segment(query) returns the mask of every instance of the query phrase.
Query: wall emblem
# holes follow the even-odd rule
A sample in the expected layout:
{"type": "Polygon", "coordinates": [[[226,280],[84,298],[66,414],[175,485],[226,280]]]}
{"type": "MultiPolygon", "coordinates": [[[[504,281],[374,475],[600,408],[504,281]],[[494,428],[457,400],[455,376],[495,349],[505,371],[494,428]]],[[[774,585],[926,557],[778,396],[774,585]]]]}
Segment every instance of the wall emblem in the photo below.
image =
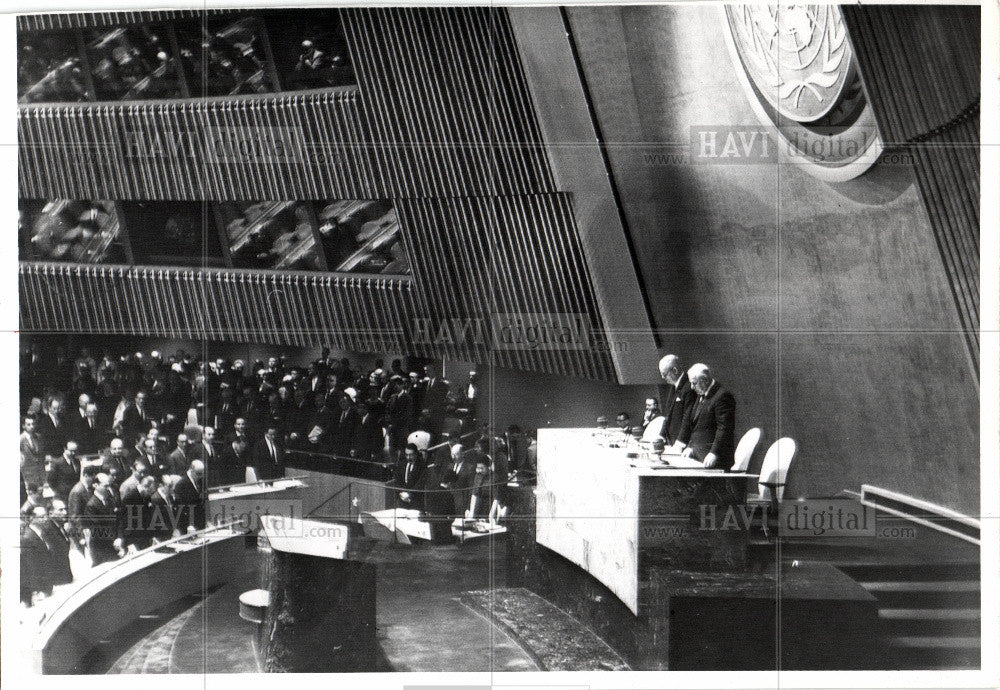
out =
{"type": "Polygon", "coordinates": [[[775,130],[784,151],[812,174],[829,181],[843,181],[860,175],[875,162],[882,150],[875,121],[862,84],[840,9],[834,5],[747,5],[725,5],[726,32],[734,64],[752,106],[762,122],[775,130]]]}

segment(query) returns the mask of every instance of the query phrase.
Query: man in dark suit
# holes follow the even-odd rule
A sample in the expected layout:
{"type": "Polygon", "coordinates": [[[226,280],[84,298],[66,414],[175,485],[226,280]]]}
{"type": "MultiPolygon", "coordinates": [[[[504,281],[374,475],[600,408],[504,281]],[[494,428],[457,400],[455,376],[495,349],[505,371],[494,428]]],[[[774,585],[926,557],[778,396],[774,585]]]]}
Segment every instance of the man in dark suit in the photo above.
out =
{"type": "Polygon", "coordinates": [[[444,420],[446,404],[450,387],[447,381],[437,376],[436,370],[433,365],[427,365],[424,370],[426,379],[426,383],[423,390],[422,409],[428,410],[432,427],[431,432],[440,434],[441,426],[444,420]]]}
{"type": "Polygon", "coordinates": [[[190,456],[191,443],[187,435],[182,433],[177,436],[177,444],[175,449],[168,455],[167,464],[171,474],[179,476],[185,472],[189,466],[192,459],[190,456]]]}
{"type": "Polygon", "coordinates": [[[443,476],[442,483],[451,490],[456,514],[461,516],[468,507],[476,472],[477,462],[486,462],[488,467],[488,460],[478,451],[474,449],[464,450],[461,444],[451,446],[452,463],[443,476]]]}
{"type": "Polygon", "coordinates": [[[734,463],[735,441],[735,400],[732,394],[715,381],[709,368],[703,364],[696,364],[689,369],[688,376],[697,398],[687,412],[678,439],[682,443],[686,444],[692,457],[702,461],[707,469],[730,469],[734,463]]]}
{"type": "Polygon", "coordinates": [[[77,455],[78,447],[75,441],[68,441],[61,457],[52,459],[47,466],[46,481],[57,498],[67,502],[69,493],[79,480],[81,467],[77,455]]]}
{"type": "Polygon", "coordinates": [[[68,499],[66,503],[70,532],[74,539],[81,541],[83,533],[83,524],[85,507],[93,495],[93,489],[97,476],[101,471],[100,467],[91,465],[84,468],[81,474],[80,479],[68,494],[68,499]]]}
{"type": "Polygon", "coordinates": [[[155,491],[159,482],[156,475],[147,475],[140,480],[138,486],[129,490],[121,496],[122,509],[124,514],[123,539],[127,549],[141,550],[151,545],[151,541],[154,531],[152,527],[153,513],[150,502],[150,498],[155,491]]]}
{"type": "Polygon", "coordinates": [[[241,483],[245,481],[245,468],[252,465],[251,450],[249,446],[249,439],[244,435],[235,437],[229,445],[223,450],[217,463],[217,471],[213,471],[212,467],[207,468],[208,486],[222,486],[241,483]]]}
{"type": "Polygon", "coordinates": [[[123,418],[123,425],[125,432],[126,438],[133,438],[139,435],[147,433],[152,426],[155,417],[149,408],[148,395],[145,391],[139,391],[136,395],[134,401],[134,405],[130,406],[124,411],[123,418]]]}
{"type": "Polygon", "coordinates": [[[253,450],[250,462],[255,469],[259,480],[280,478],[284,476],[285,451],[281,444],[279,429],[276,425],[270,425],[262,439],[257,444],[253,450]]]}
{"type": "Polygon", "coordinates": [[[20,581],[21,601],[28,606],[32,606],[34,594],[39,593],[47,596],[51,594],[52,586],[48,570],[49,562],[48,548],[43,537],[43,524],[47,520],[45,507],[38,507],[28,519],[28,523],[21,532],[20,545],[20,581]]]}
{"type": "Polygon", "coordinates": [[[42,441],[37,432],[37,422],[34,416],[25,416],[23,423],[23,432],[20,436],[19,441],[21,461],[20,465],[22,483],[41,485],[46,481],[45,454],[42,441]]]}
{"type": "Polygon", "coordinates": [[[119,559],[124,552],[122,513],[118,504],[111,495],[110,477],[102,473],[98,475],[94,487],[94,494],[85,506],[84,531],[92,565],[96,566],[102,563],[119,559]]]}
{"type": "Polygon", "coordinates": [[[48,548],[48,560],[47,564],[48,578],[51,585],[58,585],[67,584],[73,581],[73,577],[69,557],[69,550],[74,543],[66,528],[67,509],[65,504],[58,500],[53,500],[47,519],[40,525],[42,538],[48,548]]]}
{"type": "Polygon", "coordinates": [[[84,418],[76,423],[76,427],[72,434],[73,438],[79,443],[80,452],[86,455],[94,454],[104,447],[108,433],[100,426],[98,406],[94,403],[88,403],[84,418]]]}
{"type": "Polygon", "coordinates": [[[182,534],[186,531],[196,531],[205,527],[206,521],[204,477],[205,473],[205,464],[199,460],[193,460],[186,474],[177,482],[172,495],[173,501],[178,507],[180,517],[178,521],[178,528],[182,534]]]}
{"type": "Polygon", "coordinates": [[[390,396],[387,403],[386,421],[390,452],[395,460],[399,457],[399,452],[404,448],[413,416],[413,398],[408,381],[400,377],[394,377],[389,384],[394,392],[390,396]]]}
{"type": "Polygon", "coordinates": [[[359,418],[354,406],[354,402],[349,393],[344,392],[339,399],[339,407],[340,411],[337,415],[335,424],[331,433],[331,446],[334,454],[346,456],[349,452],[350,448],[355,436],[359,418]]]}
{"type": "Polygon", "coordinates": [[[151,536],[158,541],[166,541],[172,538],[181,536],[179,526],[181,517],[180,507],[175,504],[172,494],[178,480],[173,477],[168,477],[165,481],[158,484],[155,492],[149,498],[150,510],[150,524],[151,536]]]}
{"type": "Polygon", "coordinates": [[[392,482],[392,486],[398,489],[396,493],[396,507],[420,509],[423,505],[423,495],[419,491],[423,488],[426,468],[424,461],[416,445],[410,443],[405,447],[403,461],[396,466],[395,475],[392,482]]]}
{"type": "Polygon", "coordinates": [[[63,412],[64,404],[60,397],[56,396],[50,399],[47,413],[38,418],[37,429],[38,434],[42,441],[44,452],[54,455],[61,452],[69,438],[69,423],[65,420],[63,412]]]}
{"type": "Polygon", "coordinates": [[[384,439],[381,420],[371,409],[368,403],[363,402],[358,405],[358,413],[360,417],[351,447],[356,458],[363,460],[371,460],[373,455],[378,453],[379,460],[383,459],[381,453],[383,446],[384,439]]]}
{"type": "Polygon", "coordinates": [[[660,374],[665,383],[660,385],[659,390],[660,408],[665,419],[664,433],[667,443],[671,444],[677,441],[684,419],[685,414],[697,396],[692,389],[686,373],[681,368],[679,359],[676,355],[668,354],[661,359],[659,365],[660,374]]]}
{"type": "Polygon", "coordinates": [[[115,438],[110,441],[109,449],[104,464],[107,469],[107,471],[114,467],[115,472],[109,472],[112,476],[113,481],[118,487],[123,482],[130,473],[133,459],[125,445],[123,439],[115,438]]]}

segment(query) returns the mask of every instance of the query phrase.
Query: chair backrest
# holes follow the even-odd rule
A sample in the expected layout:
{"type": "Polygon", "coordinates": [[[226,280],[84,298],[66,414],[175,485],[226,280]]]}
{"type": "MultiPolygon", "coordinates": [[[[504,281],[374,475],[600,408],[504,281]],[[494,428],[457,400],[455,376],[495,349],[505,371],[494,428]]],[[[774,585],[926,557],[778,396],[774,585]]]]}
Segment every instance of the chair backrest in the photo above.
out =
{"type": "Polygon", "coordinates": [[[762,464],[758,482],[758,486],[760,498],[766,500],[771,500],[772,495],[771,490],[773,486],[775,500],[782,501],[785,483],[788,471],[796,451],[796,443],[792,438],[784,437],[776,441],[769,447],[762,464]]]}
{"type": "Polygon", "coordinates": [[[664,416],[656,416],[647,425],[640,440],[646,442],[651,442],[656,439],[662,437],[666,421],[664,416]]]}
{"type": "Polygon", "coordinates": [[[258,480],[255,468],[251,466],[246,468],[245,473],[245,483],[256,483],[258,480]]]}
{"type": "Polygon", "coordinates": [[[748,468],[751,458],[760,440],[762,433],[762,428],[750,428],[743,436],[737,446],[735,453],[735,460],[732,469],[733,472],[746,472],[748,468]]]}

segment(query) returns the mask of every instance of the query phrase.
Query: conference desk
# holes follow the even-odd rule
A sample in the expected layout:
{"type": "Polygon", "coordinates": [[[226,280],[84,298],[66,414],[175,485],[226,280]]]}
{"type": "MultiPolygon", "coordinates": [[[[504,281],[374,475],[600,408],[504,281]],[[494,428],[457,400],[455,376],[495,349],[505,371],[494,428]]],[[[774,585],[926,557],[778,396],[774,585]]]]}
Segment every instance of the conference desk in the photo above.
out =
{"type": "Polygon", "coordinates": [[[700,462],[674,454],[654,455],[648,448],[614,430],[578,429],[539,429],[538,438],[536,505],[536,542],[582,567],[614,593],[634,614],[638,614],[640,585],[652,567],[731,571],[745,568],[749,535],[743,524],[734,525],[726,516],[737,516],[745,503],[747,481],[757,475],[704,469],[700,462]]]}
{"type": "Polygon", "coordinates": [[[661,459],[620,433],[587,429],[539,429],[537,487],[510,488],[506,558],[507,586],[528,588],[588,626],[638,670],[736,670],[793,669],[798,670],[875,668],[873,639],[877,628],[877,601],[863,587],[828,562],[780,562],[773,553],[749,557],[749,523],[744,498],[756,475],[706,470],[691,460],[666,454],[661,459]]]}
{"type": "Polygon", "coordinates": [[[104,641],[134,622],[141,616],[186,596],[205,592],[210,587],[230,580],[243,570],[243,533],[227,526],[213,527],[153,546],[114,562],[106,563],[93,569],[86,580],[67,585],[31,610],[40,617],[31,621],[36,625],[30,633],[31,664],[35,673],[54,674],[80,673],[85,655],[104,641]]]}

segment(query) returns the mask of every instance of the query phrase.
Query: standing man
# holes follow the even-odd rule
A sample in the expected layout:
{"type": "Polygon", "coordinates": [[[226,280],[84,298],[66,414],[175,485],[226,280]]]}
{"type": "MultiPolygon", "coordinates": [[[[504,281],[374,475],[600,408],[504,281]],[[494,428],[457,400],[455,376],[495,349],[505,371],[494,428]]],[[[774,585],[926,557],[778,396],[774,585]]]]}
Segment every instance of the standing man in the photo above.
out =
{"type": "Polygon", "coordinates": [[[702,461],[707,469],[730,469],[734,463],[735,441],[735,398],[715,380],[709,368],[703,364],[696,364],[688,370],[688,378],[697,397],[687,412],[678,439],[682,443],[686,444],[692,457],[702,461]]]}
{"type": "Polygon", "coordinates": [[[75,441],[67,441],[61,458],[52,459],[47,469],[46,476],[46,481],[56,497],[65,502],[68,500],[68,495],[80,478],[81,465],[77,456],[78,447],[75,441]]]}
{"type": "Polygon", "coordinates": [[[92,566],[119,559],[124,553],[122,514],[118,503],[111,495],[110,477],[102,472],[96,478],[93,495],[85,507],[84,532],[92,566]]]}
{"type": "Polygon", "coordinates": [[[270,424],[264,436],[254,449],[252,455],[252,464],[255,468],[259,480],[276,479],[284,476],[284,450],[280,444],[280,436],[277,426],[270,424]]]}
{"type": "Polygon", "coordinates": [[[667,443],[673,444],[677,441],[684,419],[685,414],[697,396],[692,389],[687,374],[682,371],[679,359],[676,355],[668,354],[659,361],[659,369],[661,376],[665,383],[660,385],[659,397],[662,413],[665,418],[664,433],[667,443]]]}

